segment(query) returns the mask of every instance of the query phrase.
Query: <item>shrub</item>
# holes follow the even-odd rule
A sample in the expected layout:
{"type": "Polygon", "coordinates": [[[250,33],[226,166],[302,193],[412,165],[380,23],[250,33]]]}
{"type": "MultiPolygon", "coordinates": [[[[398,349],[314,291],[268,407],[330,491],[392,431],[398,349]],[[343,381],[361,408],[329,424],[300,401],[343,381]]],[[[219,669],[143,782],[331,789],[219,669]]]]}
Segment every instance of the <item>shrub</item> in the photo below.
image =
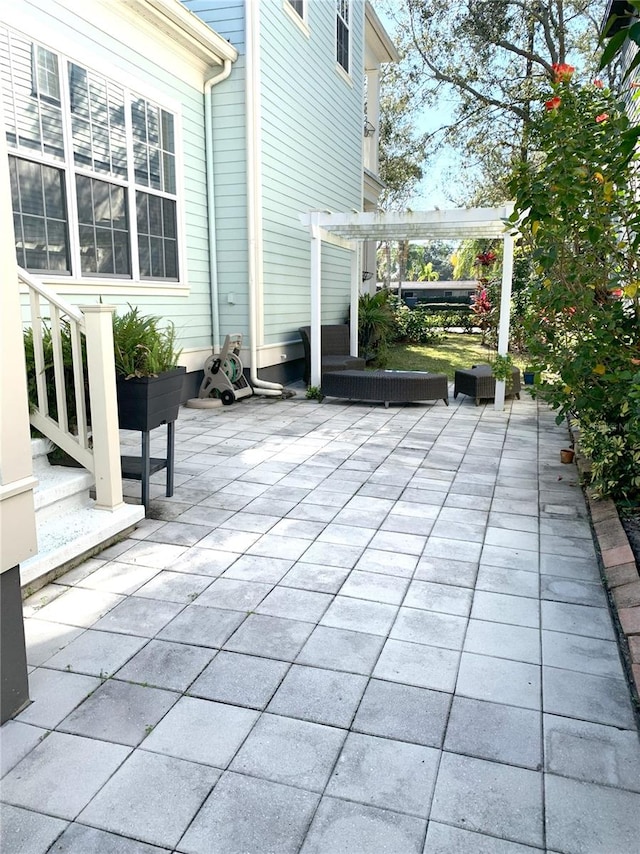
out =
{"type": "Polygon", "coordinates": [[[581,444],[592,460],[592,484],[597,494],[632,500],[640,497],[640,231],[640,204],[636,191],[637,160],[634,151],[640,128],[631,126],[622,105],[602,84],[579,87],[566,74],[552,83],[552,92],[542,92],[530,129],[530,143],[536,154],[517,167],[510,186],[516,204],[514,217],[535,265],[528,289],[527,344],[533,360],[545,370],[545,381],[534,389],[558,411],[557,422],[574,415],[580,427],[581,444]]]}

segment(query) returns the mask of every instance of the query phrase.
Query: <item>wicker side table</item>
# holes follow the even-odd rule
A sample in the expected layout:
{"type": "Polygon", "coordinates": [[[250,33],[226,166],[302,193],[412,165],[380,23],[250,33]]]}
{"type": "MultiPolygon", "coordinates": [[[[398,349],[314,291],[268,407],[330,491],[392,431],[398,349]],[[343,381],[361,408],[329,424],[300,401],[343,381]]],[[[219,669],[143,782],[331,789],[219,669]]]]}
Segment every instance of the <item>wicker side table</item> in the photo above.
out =
{"type": "Polygon", "coordinates": [[[321,389],[323,396],[351,399],[384,402],[386,407],[391,402],[407,402],[442,399],[448,406],[448,383],[446,375],[425,372],[348,370],[323,374],[321,389]]]}
{"type": "MultiPolygon", "coordinates": [[[[455,370],[454,393],[454,399],[461,393],[475,398],[476,406],[483,399],[493,399],[495,395],[495,387],[496,381],[492,373],[491,365],[484,364],[474,366],[470,369],[460,370],[455,370]]],[[[513,395],[519,400],[521,387],[520,370],[515,366],[512,371],[512,382],[505,394],[513,395]]]]}

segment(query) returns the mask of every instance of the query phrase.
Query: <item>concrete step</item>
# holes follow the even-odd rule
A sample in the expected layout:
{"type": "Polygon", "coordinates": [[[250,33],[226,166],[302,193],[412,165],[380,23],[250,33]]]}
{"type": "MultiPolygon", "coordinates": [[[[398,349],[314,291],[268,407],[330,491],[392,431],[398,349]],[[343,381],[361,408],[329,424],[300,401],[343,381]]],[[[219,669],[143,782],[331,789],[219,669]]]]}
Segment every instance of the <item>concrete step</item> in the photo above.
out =
{"type": "Polygon", "coordinates": [[[81,468],[58,466],[42,467],[35,475],[39,481],[34,491],[34,503],[37,520],[46,520],[52,515],[59,515],[87,505],[91,489],[95,483],[93,475],[85,469],[81,468]]]}
{"type": "Polygon", "coordinates": [[[34,440],[32,447],[34,476],[39,480],[34,492],[38,553],[21,564],[21,586],[34,591],[90,555],[95,553],[133,527],[144,517],[144,506],[124,504],[114,511],[99,509],[89,493],[94,483],[93,475],[83,468],[50,466],[46,454],[50,447],[46,440],[34,440]]]}
{"type": "Polygon", "coordinates": [[[134,526],[144,518],[144,506],[124,504],[114,511],[97,509],[92,499],[87,499],[85,506],[73,508],[41,520],[36,516],[37,535],[39,551],[36,555],[21,564],[21,585],[34,591],[79,562],[85,557],[94,554],[134,526]]]}

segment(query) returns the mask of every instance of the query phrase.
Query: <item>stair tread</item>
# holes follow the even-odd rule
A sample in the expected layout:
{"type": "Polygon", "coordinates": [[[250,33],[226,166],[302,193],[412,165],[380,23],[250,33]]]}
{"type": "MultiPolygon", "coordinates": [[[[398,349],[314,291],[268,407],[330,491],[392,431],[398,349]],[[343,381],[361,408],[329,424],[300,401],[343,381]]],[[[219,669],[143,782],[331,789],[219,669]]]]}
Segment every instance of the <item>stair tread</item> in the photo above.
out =
{"type": "Polygon", "coordinates": [[[51,466],[35,472],[34,474],[38,482],[34,490],[34,500],[36,511],[86,491],[88,498],[88,492],[95,482],[93,475],[87,469],[56,466],[51,466]]]}
{"type": "Polygon", "coordinates": [[[83,506],[61,511],[37,522],[38,553],[21,564],[21,582],[23,586],[32,583],[40,577],[66,564],[100,545],[140,521],[144,516],[144,508],[139,505],[125,504],[113,511],[98,509],[92,499],[87,498],[87,504],[83,506]]]}

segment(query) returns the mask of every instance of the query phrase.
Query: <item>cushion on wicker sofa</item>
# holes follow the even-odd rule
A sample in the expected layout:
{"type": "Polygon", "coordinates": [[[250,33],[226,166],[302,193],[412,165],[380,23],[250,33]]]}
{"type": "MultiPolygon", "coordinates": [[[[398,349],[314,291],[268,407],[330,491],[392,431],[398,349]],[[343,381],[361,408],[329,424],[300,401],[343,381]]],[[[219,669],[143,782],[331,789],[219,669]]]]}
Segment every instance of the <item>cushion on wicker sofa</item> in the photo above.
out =
{"type": "MultiPolygon", "coordinates": [[[[321,374],[331,371],[332,372],[365,368],[365,360],[350,354],[350,343],[349,326],[345,324],[337,324],[333,325],[322,325],[321,330],[321,374]]],[[[310,342],[311,330],[309,325],[299,329],[303,345],[305,358],[304,379],[305,383],[309,385],[311,372],[311,349],[310,342]]]]}

